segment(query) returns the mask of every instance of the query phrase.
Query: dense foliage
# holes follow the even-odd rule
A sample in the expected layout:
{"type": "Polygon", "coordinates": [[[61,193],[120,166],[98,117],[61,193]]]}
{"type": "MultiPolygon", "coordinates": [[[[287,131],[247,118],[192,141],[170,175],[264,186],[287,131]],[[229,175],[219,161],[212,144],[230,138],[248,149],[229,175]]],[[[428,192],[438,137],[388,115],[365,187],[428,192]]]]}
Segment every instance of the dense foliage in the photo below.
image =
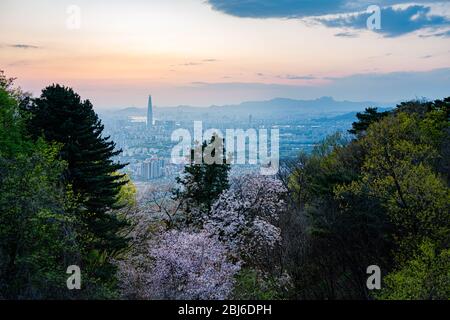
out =
{"type": "Polygon", "coordinates": [[[123,166],[114,164],[110,159],[115,153],[114,144],[101,137],[103,127],[88,101],[80,102],[79,96],[70,89],[55,85],[44,90],[41,98],[33,100],[19,89],[13,88],[13,79],[7,79],[1,72],[0,77],[0,271],[0,296],[7,298],[102,298],[114,296],[115,268],[109,261],[112,256],[126,245],[126,239],[119,232],[124,223],[112,212],[120,202],[121,191],[127,182],[122,176],[114,173],[123,166]],[[71,264],[81,267],[83,290],[69,291],[66,285],[66,270],[71,264]]]}
{"type": "Polygon", "coordinates": [[[358,114],[349,134],[336,133],[321,143],[309,154],[301,153],[296,160],[285,164],[277,177],[250,175],[228,178],[229,166],[226,162],[222,139],[214,136],[192,150],[190,161],[177,181],[177,187],[143,189],[138,197],[136,188],[119,170],[124,166],[111,160],[118,153],[113,142],[102,136],[103,127],[88,100],[84,101],[71,89],[57,85],[46,87],[39,98],[34,99],[13,86],[13,81],[0,73],[0,299],[69,299],[73,298],[182,299],[450,299],[450,97],[443,100],[403,102],[392,110],[379,112],[375,107],[358,114]],[[82,273],[82,290],[68,290],[66,268],[70,265],[80,266],[82,273]],[[382,271],[381,291],[367,288],[367,267],[377,265],[382,271]],[[204,160],[204,152],[220,161],[212,163],[204,160]]]}
{"type": "Polygon", "coordinates": [[[115,144],[102,134],[104,127],[92,108],[93,107],[89,100],[81,101],[80,97],[71,89],[57,85],[53,85],[44,89],[40,97],[34,100],[29,109],[31,116],[28,122],[28,129],[36,137],[42,136],[48,141],[60,143],[62,147],[59,154],[60,158],[68,163],[64,175],[65,183],[70,184],[82,203],[83,209],[80,213],[86,226],[85,232],[95,239],[88,240],[93,250],[104,251],[119,250],[126,246],[124,239],[117,236],[117,232],[124,226],[124,222],[119,220],[116,216],[107,212],[117,207],[117,197],[121,186],[127,182],[120,179],[124,176],[115,174],[116,171],[122,169],[125,165],[112,162],[111,158],[120,153],[122,150],[115,150],[115,144]]]}
{"type": "Polygon", "coordinates": [[[357,298],[447,299],[450,280],[448,273],[440,271],[449,269],[448,250],[450,243],[450,226],[448,164],[449,118],[450,98],[431,102],[415,101],[401,104],[391,112],[378,113],[373,109],[368,109],[366,113],[358,116],[359,122],[354,123],[352,132],[357,134],[355,139],[348,141],[338,136],[331,137],[321,145],[310,155],[303,155],[293,166],[292,174],[286,176],[285,180],[292,193],[289,223],[284,224],[284,240],[287,252],[285,259],[295,288],[292,293],[295,298],[317,298],[324,299],[357,298]],[[378,265],[386,277],[381,294],[368,291],[365,282],[367,278],[366,269],[369,265],[378,265]]]}
{"type": "Polygon", "coordinates": [[[197,145],[191,151],[191,156],[181,176],[176,178],[178,185],[174,190],[175,199],[180,201],[184,213],[182,219],[184,224],[202,227],[204,221],[208,219],[208,215],[213,203],[220,195],[225,190],[229,188],[228,174],[230,167],[226,160],[226,152],[223,139],[220,139],[217,135],[213,135],[209,141],[205,141],[197,145]]]}

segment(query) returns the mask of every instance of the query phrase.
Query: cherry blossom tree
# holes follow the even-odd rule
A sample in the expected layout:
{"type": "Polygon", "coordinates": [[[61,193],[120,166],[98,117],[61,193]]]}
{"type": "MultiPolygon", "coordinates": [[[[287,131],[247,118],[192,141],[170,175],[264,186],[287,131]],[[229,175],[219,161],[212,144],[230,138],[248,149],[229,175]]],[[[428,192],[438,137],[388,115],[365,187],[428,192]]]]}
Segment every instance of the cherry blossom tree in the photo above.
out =
{"type": "Polygon", "coordinates": [[[281,241],[281,233],[277,223],[286,206],[285,198],[287,190],[279,179],[260,175],[247,175],[234,180],[229,190],[223,192],[219,199],[213,204],[209,221],[205,224],[205,228],[220,239],[231,252],[248,263],[263,265],[267,257],[271,255],[272,251],[281,241]]]}
{"type": "Polygon", "coordinates": [[[205,231],[194,233],[176,230],[162,232],[149,248],[147,254],[136,256],[127,261],[119,262],[122,292],[125,298],[144,299],[226,299],[232,292],[235,274],[240,270],[240,263],[230,261],[226,247],[220,242],[205,231]]]}

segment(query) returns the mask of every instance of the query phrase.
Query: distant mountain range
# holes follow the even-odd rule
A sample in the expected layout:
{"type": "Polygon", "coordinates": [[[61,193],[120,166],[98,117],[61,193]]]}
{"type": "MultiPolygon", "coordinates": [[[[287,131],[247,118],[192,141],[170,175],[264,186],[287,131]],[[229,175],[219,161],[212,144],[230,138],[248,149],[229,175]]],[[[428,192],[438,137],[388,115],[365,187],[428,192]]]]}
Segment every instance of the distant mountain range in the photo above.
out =
{"type": "MultiPolygon", "coordinates": [[[[393,107],[396,103],[388,104],[367,101],[363,102],[341,101],[337,101],[330,97],[324,97],[313,100],[298,100],[283,98],[277,98],[266,101],[250,101],[235,105],[230,105],[203,107],[184,106],[170,107],[154,107],[154,117],[169,120],[179,120],[223,118],[231,119],[234,118],[246,118],[251,115],[254,119],[268,118],[275,119],[286,119],[324,116],[328,117],[352,112],[361,111],[368,107],[389,108],[393,107]]],[[[148,108],[141,108],[131,107],[112,112],[107,112],[111,115],[115,115],[123,117],[128,116],[145,116],[148,108]]]]}

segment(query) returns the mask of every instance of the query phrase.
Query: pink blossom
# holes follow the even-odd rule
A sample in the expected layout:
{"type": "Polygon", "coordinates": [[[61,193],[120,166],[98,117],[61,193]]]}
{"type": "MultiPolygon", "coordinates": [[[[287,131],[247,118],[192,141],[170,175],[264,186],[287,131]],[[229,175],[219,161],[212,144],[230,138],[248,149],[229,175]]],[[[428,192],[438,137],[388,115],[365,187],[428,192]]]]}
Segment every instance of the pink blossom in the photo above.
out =
{"type": "Polygon", "coordinates": [[[229,190],[224,192],[212,207],[209,221],[205,224],[205,229],[214,234],[237,256],[246,259],[248,259],[262,251],[272,248],[281,241],[281,234],[280,230],[276,225],[280,215],[285,209],[285,203],[284,199],[287,191],[281,182],[277,179],[265,176],[256,175],[254,176],[244,176],[237,179],[233,182],[229,190]]]}
{"type": "Polygon", "coordinates": [[[235,274],[239,271],[241,265],[237,262],[231,262],[225,246],[205,231],[194,233],[185,231],[171,230],[161,234],[150,246],[146,257],[136,257],[121,265],[122,285],[122,291],[126,296],[143,299],[226,299],[230,294],[233,288],[235,274]],[[132,292],[136,287],[139,292],[132,292]]]}

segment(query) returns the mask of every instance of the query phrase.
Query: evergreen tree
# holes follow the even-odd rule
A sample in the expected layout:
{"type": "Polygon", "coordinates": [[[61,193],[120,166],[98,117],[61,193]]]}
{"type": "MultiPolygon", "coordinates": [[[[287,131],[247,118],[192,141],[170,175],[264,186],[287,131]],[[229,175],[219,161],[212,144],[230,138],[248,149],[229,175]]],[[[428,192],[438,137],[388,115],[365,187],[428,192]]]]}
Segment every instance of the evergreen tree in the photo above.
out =
{"type": "Polygon", "coordinates": [[[379,112],[378,113],[377,108],[374,108],[370,107],[365,109],[366,110],[362,113],[357,113],[356,116],[358,120],[358,121],[353,123],[352,125],[352,129],[351,129],[347,131],[352,134],[359,135],[365,132],[371,124],[380,120],[391,113],[389,111],[379,112]]]}
{"type": "Polygon", "coordinates": [[[46,143],[40,139],[34,143],[25,134],[24,120],[26,115],[20,111],[18,98],[25,96],[19,89],[13,87],[13,79],[7,79],[0,69],[0,299],[69,298],[70,294],[66,286],[66,266],[75,262],[73,237],[74,233],[71,227],[71,218],[64,210],[67,203],[64,190],[59,183],[59,176],[65,166],[64,162],[56,159],[58,146],[46,143]]]}
{"type": "Polygon", "coordinates": [[[186,166],[182,175],[176,179],[179,186],[174,192],[175,198],[180,201],[185,213],[184,222],[189,225],[202,226],[205,217],[208,213],[213,203],[223,191],[229,188],[228,174],[230,167],[226,160],[226,152],[223,139],[219,140],[218,136],[214,135],[208,144],[205,140],[200,148],[199,146],[191,150],[191,154],[190,163],[186,166]],[[208,163],[204,160],[208,155],[212,158],[218,159],[213,163],[208,163]]]}
{"type": "Polygon", "coordinates": [[[66,161],[68,166],[63,175],[66,185],[70,185],[79,202],[80,206],[77,212],[82,223],[80,235],[82,243],[87,251],[96,254],[112,254],[126,247],[128,241],[118,233],[127,223],[110,210],[118,208],[117,199],[121,186],[127,183],[123,175],[114,174],[119,170],[123,168],[125,164],[115,163],[111,158],[119,154],[122,150],[115,150],[115,144],[102,134],[104,127],[95,112],[89,100],[81,101],[80,96],[70,88],[58,85],[52,85],[43,90],[40,98],[35,99],[29,108],[32,116],[28,123],[28,128],[31,134],[35,137],[43,136],[47,141],[54,141],[63,145],[59,154],[60,158],[66,161]]]}

